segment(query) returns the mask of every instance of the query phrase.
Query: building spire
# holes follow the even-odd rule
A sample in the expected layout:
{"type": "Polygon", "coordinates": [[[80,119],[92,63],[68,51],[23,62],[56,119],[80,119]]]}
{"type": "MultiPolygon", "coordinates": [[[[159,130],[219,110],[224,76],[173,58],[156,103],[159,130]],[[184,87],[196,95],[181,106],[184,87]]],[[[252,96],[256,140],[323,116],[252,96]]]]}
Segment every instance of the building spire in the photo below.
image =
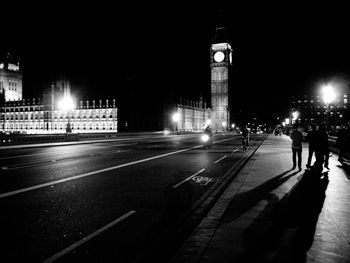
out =
{"type": "Polygon", "coordinates": [[[227,31],[226,26],[224,13],[223,9],[219,9],[216,16],[215,21],[216,26],[214,35],[212,39],[212,43],[225,43],[229,42],[228,34],[227,31]]]}

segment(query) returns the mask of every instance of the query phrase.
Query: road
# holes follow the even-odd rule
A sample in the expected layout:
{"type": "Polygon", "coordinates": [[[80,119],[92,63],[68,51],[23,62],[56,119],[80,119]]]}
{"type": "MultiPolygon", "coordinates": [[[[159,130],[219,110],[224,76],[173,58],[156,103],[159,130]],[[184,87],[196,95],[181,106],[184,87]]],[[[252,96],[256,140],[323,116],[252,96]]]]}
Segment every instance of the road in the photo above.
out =
{"type": "MultiPolygon", "coordinates": [[[[69,262],[73,261],[96,262],[145,262],[146,258],[150,258],[164,261],[173,251],[191,230],[192,224],[180,235],[178,229],[186,223],[206,199],[207,194],[215,188],[235,164],[248,156],[249,152],[242,153],[240,135],[215,135],[213,148],[206,150],[201,148],[198,134],[183,135],[128,137],[111,141],[101,141],[92,143],[6,149],[0,149],[0,190],[1,262],[69,262]]],[[[264,137],[264,135],[251,136],[250,152],[254,150],[264,137]]]]}

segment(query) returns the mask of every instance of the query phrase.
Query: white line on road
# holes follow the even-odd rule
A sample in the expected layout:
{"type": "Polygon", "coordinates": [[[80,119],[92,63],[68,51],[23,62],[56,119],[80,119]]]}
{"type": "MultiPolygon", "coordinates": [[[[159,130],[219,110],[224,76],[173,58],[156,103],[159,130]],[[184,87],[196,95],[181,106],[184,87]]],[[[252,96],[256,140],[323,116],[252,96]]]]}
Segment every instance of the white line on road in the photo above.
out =
{"type": "MultiPolygon", "coordinates": [[[[21,169],[36,166],[47,164],[50,160],[41,162],[34,163],[36,162],[24,165],[8,167],[6,167],[6,170],[10,170],[21,169]]],[[[63,158],[59,159],[51,160],[51,162],[57,162],[70,160],[76,157],[66,157],[68,158],[63,158]]],[[[118,151],[109,153],[101,154],[101,156],[109,155],[119,153],[131,151],[132,150],[126,150],[124,151],[118,151]]],[[[93,154],[88,155],[91,157],[92,157],[95,155],[93,154]]],[[[87,156],[80,156],[81,158],[85,158],[87,156]]],[[[3,169],[4,171],[4,167],[2,167],[3,169]]]]}
{"type": "Polygon", "coordinates": [[[127,213],[113,221],[101,228],[87,236],[77,242],[66,248],[49,258],[43,261],[45,263],[53,262],[54,261],[63,256],[69,252],[73,250],[84,243],[88,241],[99,234],[116,224],[120,222],[136,212],[132,210],[127,213]]]}
{"type": "Polygon", "coordinates": [[[204,171],[206,170],[204,168],[202,169],[189,177],[177,184],[172,187],[172,188],[176,188],[182,184],[189,180],[195,176],[203,172],[204,171]]]}
{"type": "MultiPolygon", "coordinates": [[[[51,153],[36,153],[34,154],[19,155],[13,156],[0,157],[0,160],[13,159],[25,157],[37,156],[44,155],[46,156],[51,153]]],[[[62,156],[69,154],[85,153],[85,151],[77,151],[77,152],[59,153],[53,153],[53,155],[64,155],[62,156]]],[[[136,143],[131,143],[133,144],[126,144],[110,145],[113,147],[121,146],[125,146],[136,145],[136,143]]]]}
{"type": "Polygon", "coordinates": [[[233,151],[231,152],[233,153],[238,151],[240,149],[238,148],[233,151]]]}
{"type": "MultiPolygon", "coordinates": [[[[202,147],[202,145],[197,145],[199,146],[196,146],[168,153],[143,159],[136,161],[123,164],[98,170],[82,174],[59,180],[46,183],[33,186],[16,190],[13,191],[0,194],[0,198],[4,198],[10,196],[38,189],[57,184],[74,180],[89,176],[96,174],[105,172],[129,166],[136,164],[141,163],[168,156],[198,148],[202,147]]],[[[215,142],[216,143],[234,139],[235,138],[231,138],[227,139],[215,142]]]]}
{"type": "Polygon", "coordinates": [[[215,163],[216,164],[227,157],[227,155],[224,156],[213,163],[215,163]]]}

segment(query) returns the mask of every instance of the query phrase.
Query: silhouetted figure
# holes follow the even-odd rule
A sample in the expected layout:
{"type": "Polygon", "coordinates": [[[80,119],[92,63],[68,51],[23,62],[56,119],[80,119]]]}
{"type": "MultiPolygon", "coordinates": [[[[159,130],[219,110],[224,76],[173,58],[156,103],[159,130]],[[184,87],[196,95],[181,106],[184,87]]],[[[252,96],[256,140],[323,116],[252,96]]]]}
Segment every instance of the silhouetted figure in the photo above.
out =
{"type": "Polygon", "coordinates": [[[211,127],[209,126],[207,126],[204,131],[205,135],[206,133],[211,139],[213,137],[213,133],[211,127]]]}
{"type": "Polygon", "coordinates": [[[343,157],[346,150],[347,140],[349,135],[348,128],[346,125],[342,125],[341,129],[339,130],[337,134],[336,147],[338,148],[339,152],[339,156],[338,160],[342,165],[344,161],[343,157]]]}
{"type": "Polygon", "coordinates": [[[293,125],[293,130],[291,133],[290,137],[292,141],[292,150],[293,156],[292,154],[293,165],[292,169],[295,169],[296,165],[296,155],[298,155],[298,164],[299,170],[302,170],[301,166],[302,160],[302,134],[298,129],[298,125],[296,124],[293,125]]]}
{"type": "Polygon", "coordinates": [[[242,144],[246,144],[244,145],[249,146],[249,131],[245,125],[242,131],[242,137],[243,141],[242,144]]]}
{"type": "Polygon", "coordinates": [[[317,141],[317,133],[316,126],[317,125],[313,124],[311,126],[311,131],[307,133],[307,138],[306,138],[309,143],[308,154],[308,158],[306,166],[308,168],[310,168],[312,157],[315,151],[315,149],[317,141]]]}
{"type": "Polygon", "coordinates": [[[317,132],[317,139],[315,151],[316,159],[315,165],[317,169],[317,170],[322,171],[324,165],[325,168],[329,169],[328,165],[329,159],[329,150],[328,135],[325,124],[321,124],[317,132]]]}

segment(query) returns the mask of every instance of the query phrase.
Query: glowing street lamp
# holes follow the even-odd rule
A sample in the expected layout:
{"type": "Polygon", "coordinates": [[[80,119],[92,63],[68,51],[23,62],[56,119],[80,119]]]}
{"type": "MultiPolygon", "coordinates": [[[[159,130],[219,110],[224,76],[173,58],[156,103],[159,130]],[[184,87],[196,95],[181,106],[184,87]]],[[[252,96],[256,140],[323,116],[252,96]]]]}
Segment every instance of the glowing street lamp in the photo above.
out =
{"type": "Polygon", "coordinates": [[[231,123],[231,128],[234,128],[235,126],[234,122],[232,125],[231,123]]]}
{"type": "Polygon", "coordinates": [[[71,133],[71,129],[70,116],[71,113],[74,109],[74,104],[73,100],[71,96],[66,95],[66,96],[63,97],[61,101],[60,100],[58,105],[59,109],[65,112],[67,112],[66,113],[68,117],[68,122],[66,127],[66,131],[67,133],[71,133]]]}
{"type": "Polygon", "coordinates": [[[292,124],[295,123],[299,116],[299,112],[298,111],[294,111],[292,114],[293,118],[292,119],[292,124]]]}
{"type": "Polygon", "coordinates": [[[206,122],[206,126],[210,126],[211,124],[211,119],[207,119],[206,122]]]}
{"type": "Polygon", "coordinates": [[[336,98],[336,94],[334,90],[334,88],[332,84],[326,84],[322,86],[321,91],[323,100],[326,106],[326,122],[327,126],[329,126],[330,110],[330,103],[332,103],[336,98]]]}
{"type": "Polygon", "coordinates": [[[336,96],[336,94],[334,90],[333,85],[329,84],[327,84],[323,86],[321,92],[322,92],[322,96],[324,103],[329,105],[331,103],[335,100],[336,96]]]}
{"type": "MultiPolygon", "coordinates": [[[[178,123],[180,120],[180,113],[176,112],[172,115],[172,119],[174,123],[174,133],[176,130],[176,126],[179,126],[178,125],[178,123]]],[[[178,127],[177,127],[177,128],[178,131],[178,127]]]]}

